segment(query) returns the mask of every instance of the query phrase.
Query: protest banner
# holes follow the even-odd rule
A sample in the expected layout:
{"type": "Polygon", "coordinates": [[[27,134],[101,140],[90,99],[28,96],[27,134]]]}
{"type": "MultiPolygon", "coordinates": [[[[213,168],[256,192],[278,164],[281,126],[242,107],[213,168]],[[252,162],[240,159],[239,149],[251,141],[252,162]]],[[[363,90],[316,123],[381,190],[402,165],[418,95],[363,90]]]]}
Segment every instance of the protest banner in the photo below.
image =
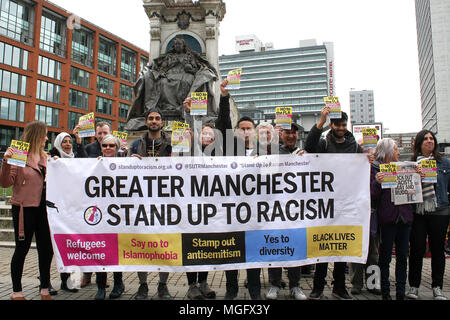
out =
{"type": "Polygon", "coordinates": [[[8,164],[20,167],[25,167],[27,162],[28,154],[30,146],[30,143],[25,142],[23,141],[13,140],[12,139],[10,148],[11,147],[13,151],[13,153],[12,157],[7,160],[8,164]]]}
{"type": "Polygon", "coordinates": [[[292,112],[293,108],[291,107],[277,107],[276,110],[276,125],[280,125],[284,130],[291,130],[292,122],[292,112]]]}
{"type": "Polygon", "coordinates": [[[330,119],[339,119],[342,117],[342,113],[341,106],[339,100],[339,98],[335,96],[331,96],[329,97],[324,97],[324,101],[327,107],[330,107],[330,111],[329,116],[330,119]]]}
{"type": "Polygon", "coordinates": [[[397,162],[397,187],[391,189],[391,198],[395,205],[410,204],[423,202],[422,187],[421,178],[420,174],[416,170],[417,164],[414,162],[397,162]]]}
{"type": "Polygon", "coordinates": [[[189,129],[190,125],[188,123],[178,122],[180,121],[175,121],[173,122],[171,139],[172,143],[172,151],[175,152],[190,152],[191,136],[190,132],[186,129],[189,129]]]}
{"type": "Polygon", "coordinates": [[[238,69],[231,70],[228,74],[227,76],[228,84],[226,87],[227,90],[240,89],[241,78],[242,72],[242,68],[236,68],[238,69]]]}
{"type": "Polygon", "coordinates": [[[334,154],[314,155],[287,155],[256,157],[192,157],[144,158],[60,159],[49,161],[47,183],[48,216],[58,272],[69,272],[76,269],[83,271],[171,271],[175,272],[242,269],[261,267],[284,267],[336,261],[362,263],[366,261],[369,237],[370,205],[369,177],[370,167],[365,155],[334,154]]]}
{"type": "Polygon", "coordinates": [[[207,107],[208,93],[206,92],[192,92],[191,95],[192,101],[190,114],[193,115],[207,115],[207,107]]]}
{"type": "Polygon", "coordinates": [[[79,125],[80,127],[78,133],[80,138],[88,137],[92,137],[95,136],[95,116],[93,112],[88,114],[87,114],[79,118],[79,125]]]}
{"type": "Polygon", "coordinates": [[[375,128],[365,128],[363,130],[362,128],[363,140],[364,149],[366,150],[370,148],[376,148],[378,142],[377,131],[375,128]]]}
{"type": "Polygon", "coordinates": [[[436,160],[420,160],[420,165],[425,176],[423,180],[422,181],[426,183],[437,183],[437,165],[436,160]]]}

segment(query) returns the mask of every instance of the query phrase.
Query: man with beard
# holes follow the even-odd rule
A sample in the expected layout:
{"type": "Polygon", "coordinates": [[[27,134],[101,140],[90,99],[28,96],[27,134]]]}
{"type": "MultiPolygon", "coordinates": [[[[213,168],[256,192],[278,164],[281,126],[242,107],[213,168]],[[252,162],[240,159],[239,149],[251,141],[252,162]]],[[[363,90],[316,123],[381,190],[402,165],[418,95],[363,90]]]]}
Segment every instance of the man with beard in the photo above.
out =
{"type": "MultiPolygon", "coordinates": [[[[149,109],[144,115],[148,129],[148,132],[134,142],[130,151],[129,152],[131,156],[141,159],[144,157],[170,157],[172,153],[172,147],[170,143],[170,138],[162,131],[163,125],[163,120],[161,111],[157,107],[149,109]]],[[[167,287],[168,272],[159,272],[158,297],[161,299],[172,299],[167,287]]],[[[136,300],[143,300],[148,298],[147,272],[138,272],[138,276],[140,285],[137,293],[135,297],[136,300]]]]}
{"type": "MultiPolygon", "coordinates": [[[[363,153],[362,149],[356,141],[352,133],[347,130],[347,123],[348,117],[344,111],[340,119],[330,119],[330,130],[323,139],[321,137],[325,123],[330,112],[330,108],[326,106],[322,109],[320,121],[313,126],[307,138],[305,149],[308,153],[363,153]]],[[[348,293],[345,286],[345,274],[346,262],[334,262],[333,279],[334,278],[332,295],[338,298],[348,300],[353,298],[348,293]]],[[[328,263],[318,263],[316,267],[313,284],[313,290],[308,298],[316,300],[323,296],[324,287],[326,283],[325,278],[327,273],[328,263]]]]}

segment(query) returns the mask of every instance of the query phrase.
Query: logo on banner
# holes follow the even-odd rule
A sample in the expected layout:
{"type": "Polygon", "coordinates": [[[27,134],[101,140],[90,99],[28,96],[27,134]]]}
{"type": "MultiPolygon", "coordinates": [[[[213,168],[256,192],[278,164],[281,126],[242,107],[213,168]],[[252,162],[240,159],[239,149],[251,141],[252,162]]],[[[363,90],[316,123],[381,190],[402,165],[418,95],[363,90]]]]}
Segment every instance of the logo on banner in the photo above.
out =
{"type": "Polygon", "coordinates": [[[115,163],[111,163],[110,166],[110,170],[114,171],[115,169],[116,171],[117,165],[115,163]]]}
{"type": "Polygon", "coordinates": [[[93,226],[98,224],[102,219],[102,213],[100,209],[96,206],[92,206],[92,207],[87,208],[84,213],[84,219],[87,224],[93,226]]]}

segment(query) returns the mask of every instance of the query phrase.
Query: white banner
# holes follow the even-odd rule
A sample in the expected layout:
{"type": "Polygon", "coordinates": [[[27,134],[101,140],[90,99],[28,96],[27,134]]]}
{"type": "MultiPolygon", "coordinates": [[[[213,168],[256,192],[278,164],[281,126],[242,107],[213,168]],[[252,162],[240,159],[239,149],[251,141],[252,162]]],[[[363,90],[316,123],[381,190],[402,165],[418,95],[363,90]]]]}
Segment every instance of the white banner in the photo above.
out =
{"type": "Polygon", "coordinates": [[[342,261],[360,263],[366,262],[369,237],[370,203],[370,167],[366,156],[361,154],[309,154],[301,156],[290,155],[259,157],[212,157],[132,158],[68,159],[50,160],[48,164],[47,186],[48,214],[58,272],[85,271],[169,271],[177,272],[240,269],[263,267],[297,266],[316,263],[342,261]]]}

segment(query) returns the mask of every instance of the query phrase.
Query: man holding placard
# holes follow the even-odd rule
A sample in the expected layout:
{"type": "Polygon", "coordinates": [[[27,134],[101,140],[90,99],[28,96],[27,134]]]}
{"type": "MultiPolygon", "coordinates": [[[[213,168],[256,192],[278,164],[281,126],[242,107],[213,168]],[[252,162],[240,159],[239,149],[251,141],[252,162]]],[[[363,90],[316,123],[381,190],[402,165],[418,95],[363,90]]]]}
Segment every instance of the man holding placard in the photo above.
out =
{"type": "MultiPolygon", "coordinates": [[[[157,107],[150,109],[144,114],[148,131],[140,138],[135,141],[129,151],[130,156],[136,157],[140,159],[144,157],[170,157],[172,154],[172,146],[168,138],[162,129],[163,127],[163,116],[161,111],[157,107]]],[[[159,299],[172,299],[167,287],[167,282],[169,274],[168,272],[159,272],[158,295],[159,299]]],[[[143,300],[148,298],[147,272],[138,272],[138,276],[140,285],[137,293],[135,297],[136,300],[143,300]]]]}
{"type": "Polygon", "coordinates": [[[109,123],[105,122],[98,122],[95,127],[95,134],[94,134],[96,139],[93,143],[86,145],[85,149],[87,154],[89,158],[96,158],[100,156],[102,156],[101,146],[100,145],[103,138],[105,136],[111,133],[111,127],[109,123]]]}

